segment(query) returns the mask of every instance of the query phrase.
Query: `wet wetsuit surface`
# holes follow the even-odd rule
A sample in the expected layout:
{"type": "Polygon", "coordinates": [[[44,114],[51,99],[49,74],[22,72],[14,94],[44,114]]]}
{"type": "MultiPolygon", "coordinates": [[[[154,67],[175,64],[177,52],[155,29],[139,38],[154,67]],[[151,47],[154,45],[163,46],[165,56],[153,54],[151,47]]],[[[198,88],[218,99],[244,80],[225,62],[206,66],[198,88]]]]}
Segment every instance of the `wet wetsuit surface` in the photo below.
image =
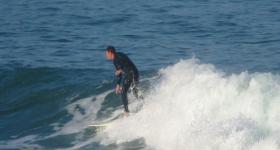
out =
{"type": "Polygon", "coordinates": [[[138,99],[138,91],[136,87],[137,87],[139,80],[139,75],[138,71],[136,67],[126,54],[119,52],[117,52],[115,56],[115,58],[113,62],[116,69],[117,70],[122,70],[122,73],[118,76],[116,76],[117,79],[116,84],[120,84],[118,85],[122,86],[122,99],[125,111],[128,112],[129,112],[128,108],[128,104],[127,93],[129,89],[129,88],[133,83],[133,93],[138,99]]]}

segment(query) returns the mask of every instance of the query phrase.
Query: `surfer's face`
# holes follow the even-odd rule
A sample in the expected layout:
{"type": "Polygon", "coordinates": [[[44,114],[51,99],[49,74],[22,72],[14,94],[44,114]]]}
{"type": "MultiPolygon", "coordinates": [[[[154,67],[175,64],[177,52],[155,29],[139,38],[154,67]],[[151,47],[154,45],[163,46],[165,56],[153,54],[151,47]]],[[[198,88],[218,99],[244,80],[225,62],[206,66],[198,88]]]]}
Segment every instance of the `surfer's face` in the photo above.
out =
{"type": "Polygon", "coordinates": [[[114,54],[112,52],[106,51],[106,56],[108,60],[113,60],[114,58],[114,54]]]}

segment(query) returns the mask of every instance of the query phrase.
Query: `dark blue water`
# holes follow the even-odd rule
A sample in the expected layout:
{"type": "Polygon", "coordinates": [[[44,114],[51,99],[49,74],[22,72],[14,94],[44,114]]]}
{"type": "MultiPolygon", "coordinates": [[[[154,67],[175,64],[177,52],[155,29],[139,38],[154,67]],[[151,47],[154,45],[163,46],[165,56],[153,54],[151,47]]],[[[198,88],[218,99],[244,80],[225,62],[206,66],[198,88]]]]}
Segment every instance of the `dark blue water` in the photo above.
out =
{"type": "MultiPolygon", "coordinates": [[[[246,71],[279,74],[280,70],[280,1],[276,0],[263,1],[259,0],[253,1],[227,0],[223,1],[213,0],[192,0],[188,1],[178,0],[171,1],[163,0],[145,1],[127,0],[119,1],[97,0],[51,0],[47,1],[29,0],[0,0],[0,149],[43,149],[74,148],[80,142],[90,140],[92,135],[86,135],[84,130],[69,134],[57,134],[63,127],[75,117],[67,111],[68,106],[77,104],[77,108],[82,114],[83,110],[79,110],[78,103],[85,99],[113,89],[113,64],[106,60],[104,50],[109,45],[114,45],[117,50],[128,54],[135,63],[140,71],[142,79],[153,77],[159,69],[176,63],[181,59],[197,58],[202,63],[209,63],[228,74],[246,71]]],[[[104,145],[94,141],[76,149],[113,149],[120,148],[119,144],[104,145]]],[[[121,105],[120,99],[112,93],[107,95],[108,104],[103,105],[104,110],[109,105],[114,108],[121,105]]],[[[146,146],[140,140],[121,145],[121,149],[129,149],[134,144],[136,149],[140,149],[146,146]]]]}

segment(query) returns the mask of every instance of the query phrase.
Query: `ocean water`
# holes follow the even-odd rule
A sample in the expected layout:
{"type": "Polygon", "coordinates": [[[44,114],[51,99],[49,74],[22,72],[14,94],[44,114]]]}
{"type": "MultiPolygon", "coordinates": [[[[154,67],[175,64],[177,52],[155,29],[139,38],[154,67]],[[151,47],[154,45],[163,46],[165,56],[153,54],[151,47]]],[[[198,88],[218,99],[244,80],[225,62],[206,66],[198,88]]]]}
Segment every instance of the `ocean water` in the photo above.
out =
{"type": "Polygon", "coordinates": [[[169,150],[173,149],[206,150],[280,150],[280,144],[280,4],[280,0],[246,0],[242,1],[238,0],[176,0],[170,1],[164,0],[144,1],[127,0],[119,1],[97,0],[51,0],[47,1],[37,0],[0,0],[0,150],[19,149],[82,149],[110,150],[121,149],[169,150]],[[106,60],[104,50],[109,45],[114,45],[118,51],[126,53],[134,61],[140,72],[140,90],[145,99],[137,100],[129,93],[130,109],[135,113],[126,118],[117,119],[101,132],[87,126],[102,121],[110,120],[123,112],[120,96],[114,93],[114,70],[112,62],[106,60]]]}

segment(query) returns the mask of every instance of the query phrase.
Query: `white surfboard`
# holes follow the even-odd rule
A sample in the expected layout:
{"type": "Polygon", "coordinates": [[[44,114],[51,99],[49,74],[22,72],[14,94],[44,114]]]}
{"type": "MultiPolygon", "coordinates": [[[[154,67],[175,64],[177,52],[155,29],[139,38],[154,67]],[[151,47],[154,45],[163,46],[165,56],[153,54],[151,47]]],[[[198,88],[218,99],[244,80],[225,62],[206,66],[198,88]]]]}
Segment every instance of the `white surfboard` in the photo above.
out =
{"type": "Polygon", "coordinates": [[[110,123],[99,123],[101,124],[97,123],[95,124],[91,124],[87,127],[92,128],[97,132],[102,132],[108,127],[110,123]]]}
{"type": "Polygon", "coordinates": [[[109,126],[110,123],[103,123],[99,124],[92,124],[88,126],[91,127],[95,127],[100,128],[104,127],[104,128],[109,126]]]}
{"type": "MultiPolygon", "coordinates": [[[[118,115],[113,118],[112,118],[109,120],[103,122],[95,123],[90,124],[88,127],[96,128],[98,130],[103,130],[111,125],[111,123],[118,119],[125,117],[123,116],[125,115],[122,114],[118,115]]],[[[132,115],[136,113],[134,113],[129,113],[129,115],[132,115]]]]}
{"type": "Polygon", "coordinates": [[[119,115],[117,116],[112,118],[108,120],[101,122],[98,123],[98,122],[90,124],[88,127],[92,127],[98,129],[102,129],[100,130],[104,129],[110,125],[111,123],[112,122],[117,119],[121,118],[122,116],[123,115],[119,115]]]}

